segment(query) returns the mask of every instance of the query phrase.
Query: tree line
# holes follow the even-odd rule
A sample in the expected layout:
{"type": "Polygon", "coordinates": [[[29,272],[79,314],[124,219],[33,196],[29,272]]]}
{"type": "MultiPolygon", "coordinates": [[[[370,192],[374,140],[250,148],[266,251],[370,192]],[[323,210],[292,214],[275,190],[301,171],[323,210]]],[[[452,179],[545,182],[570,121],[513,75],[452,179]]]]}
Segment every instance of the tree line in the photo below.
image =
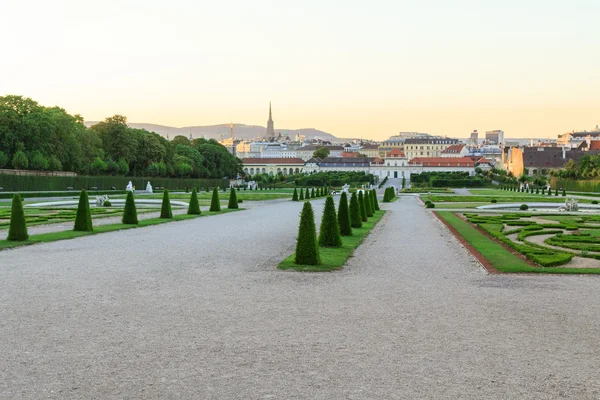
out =
{"type": "Polygon", "coordinates": [[[85,175],[106,175],[199,178],[234,178],[242,172],[242,162],[214,139],[198,139],[190,140],[183,136],[177,136],[170,142],[157,133],[129,127],[125,116],[115,115],[89,128],[85,127],[83,118],[79,115],[70,115],[63,108],[42,106],[32,99],[14,95],[0,96],[0,168],[58,171],[70,171],[85,175]]]}

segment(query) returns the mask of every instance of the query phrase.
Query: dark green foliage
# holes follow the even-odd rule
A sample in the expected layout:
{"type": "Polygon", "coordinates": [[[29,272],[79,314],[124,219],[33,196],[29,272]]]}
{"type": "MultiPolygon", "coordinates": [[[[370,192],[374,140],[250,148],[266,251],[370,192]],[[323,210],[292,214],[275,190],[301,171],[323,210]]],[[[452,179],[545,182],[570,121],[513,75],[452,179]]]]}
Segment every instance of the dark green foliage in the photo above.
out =
{"type": "Polygon", "coordinates": [[[210,208],[209,210],[215,212],[221,211],[218,189],[216,186],[213,191],[210,208]]]}
{"type": "Polygon", "coordinates": [[[327,195],[321,222],[319,238],[318,237],[319,246],[324,247],[332,247],[336,248],[342,246],[342,243],[333,197],[327,195]]]}
{"type": "Polygon", "coordinates": [[[431,203],[427,203],[426,206],[426,208],[430,209],[431,208],[435,208],[435,204],[430,202],[431,203]]]}
{"type": "Polygon", "coordinates": [[[76,217],[74,225],[74,231],[93,231],[92,221],[87,192],[84,190],[82,190],[80,196],[76,217]]]}
{"type": "Polygon", "coordinates": [[[21,198],[19,194],[14,194],[12,202],[10,224],[8,233],[7,240],[12,241],[23,241],[27,240],[29,236],[27,230],[26,222],[21,198]]]}
{"type": "Polygon", "coordinates": [[[566,191],[563,187],[562,192],[562,196],[566,196],[566,191]]]}
{"type": "Polygon", "coordinates": [[[548,191],[548,195],[551,196],[552,195],[552,191],[551,187],[548,191]]]}
{"type": "Polygon", "coordinates": [[[298,195],[297,188],[294,188],[293,197],[292,196],[292,201],[299,201],[298,195]]]}
{"type": "Polygon", "coordinates": [[[205,192],[209,193],[207,192],[209,192],[209,187],[207,186],[205,190],[205,192]]]}
{"type": "Polygon", "coordinates": [[[186,185],[185,189],[185,193],[189,193],[189,189],[186,185]]]}
{"type": "Polygon", "coordinates": [[[165,189],[163,193],[163,196],[161,210],[160,218],[163,218],[168,219],[173,218],[171,205],[169,197],[169,193],[167,189],[165,189]]]}
{"type": "Polygon", "coordinates": [[[105,200],[107,201],[104,201],[103,206],[106,207],[111,207],[112,205],[110,201],[109,200],[105,200]]]}
{"type": "Polygon", "coordinates": [[[386,188],[384,191],[383,202],[386,203],[390,202],[389,189],[390,188],[386,188]]]}
{"type": "Polygon", "coordinates": [[[375,189],[373,189],[372,192],[374,207],[376,211],[379,211],[380,209],[379,202],[378,204],[377,194],[375,189]]]}
{"type": "Polygon", "coordinates": [[[359,207],[360,211],[361,219],[364,222],[368,221],[368,218],[366,206],[364,196],[362,191],[359,191],[358,198],[359,207]]]}
{"type": "Polygon", "coordinates": [[[309,201],[304,203],[301,215],[294,263],[302,265],[318,265],[321,263],[318,245],[317,244],[316,228],[314,220],[314,213],[309,201]]]}
{"type": "Polygon", "coordinates": [[[560,195],[558,193],[558,189],[559,188],[555,189],[555,196],[556,196],[560,195]]]}
{"type": "Polygon", "coordinates": [[[596,200],[594,200],[590,203],[593,204],[598,204],[598,201],[596,200]]]}
{"type": "Polygon", "coordinates": [[[362,228],[362,220],[361,216],[360,205],[355,191],[351,196],[350,205],[349,210],[350,208],[350,219],[352,228],[362,228]]]}
{"type": "Polygon", "coordinates": [[[342,192],[340,198],[338,209],[338,223],[341,236],[352,236],[352,228],[350,222],[350,215],[346,192],[342,192]]]}
{"type": "Polygon", "coordinates": [[[314,187],[312,188],[311,189],[311,198],[315,198],[315,191],[314,187]]]}
{"type": "Polygon", "coordinates": [[[125,224],[138,224],[137,212],[134,199],[133,192],[129,191],[127,195],[123,216],[122,221],[125,224]]]}
{"type": "Polygon", "coordinates": [[[187,214],[194,215],[199,215],[202,213],[201,212],[197,195],[197,192],[195,188],[193,188],[192,193],[190,198],[190,202],[188,208],[187,214]]]}
{"type": "Polygon", "coordinates": [[[527,204],[523,204],[519,207],[521,211],[522,210],[528,210],[528,208],[529,208],[527,204]]]}
{"type": "Polygon", "coordinates": [[[232,189],[231,187],[229,201],[228,205],[228,209],[237,209],[239,208],[238,203],[236,192],[233,187],[232,189]]]}
{"type": "Polygon", "coordinates": [[[496,199],[492,199],[491,202],[492,203],[497,203],[497,200],[496,199]]]}
{"type": "Polygon", "coordinates": [[[368,217],[373,217],[374,211],[374,207],[372,203],[372,196],[370,191],[368,190],[367,189],[364,193],[364,198],[367,214],[368,217]]]}
{"type": "Polygon", "coordinates": [[[536,188],[536,192],[534,193],[539,194],[540,193],[539,190],[539,188],[536,188]]]}
{"type": "Polygon", "coordinates": [[[301,187],[299,191],[299,199],[300,201],[304,200],[304,191],[301,187]]]}
{"type": "Polygon", "coordinates": [[[305,199],[307,200],[311,198],[310,193],[310,192],[309,188],[306,188],[305,199]]]}

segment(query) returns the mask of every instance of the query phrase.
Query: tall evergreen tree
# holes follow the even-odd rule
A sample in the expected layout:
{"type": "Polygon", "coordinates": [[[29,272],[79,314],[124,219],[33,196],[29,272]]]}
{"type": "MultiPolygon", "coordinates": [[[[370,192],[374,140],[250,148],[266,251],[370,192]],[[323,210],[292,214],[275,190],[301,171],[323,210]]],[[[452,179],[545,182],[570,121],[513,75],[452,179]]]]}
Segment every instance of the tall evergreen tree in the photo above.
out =
{"type": "Polygon", "coordinates": [[[372,192],[373,194],[373,199],[375,207],[375,210],[379,211],[380,209],[379,202],[378,204],[377,194],[375,189],[374,188],[372,192]]]}
{"type": "Polygon", "coordinates": [[[210,207],[210,211],[212,211],[216,212],[221,211],[218,189],[216,186],[213,191],[213,193],[210,207]]]}
{"type": "Polygon", "coordinates": [[[295,263],[301,265],[318,265],[321,263],[318,245],[317,244],[316,228],[314,218],[314,213],[310,202],[305,201],[301,215],[295,255],[295,263]]]}
{"type": "Polygon", "coordinates": [[[368,217],[372,217],[374,212],[374,207],[372,203],[372,197],[370,193],[370,190],[365,190],[364,193],[364,198],[367,215],[368,217]]]}
{"type": "Polygon", "coordinates": [[[359,207],[360,211],[361,219],[364,222],[368,221],[368,217],[365,203],[364,196],[362,191],[359,191],[358,198],[359,207]]]}
{"type": "Polygon", "coordinates": [[[202,213],[201,212],[198,199],[197,194],[196,188],[193,188],[187,213],[187,214],[194,215],[199,215],[202,213]]]}
{"type": "Polygon", "coordinates": [[[124,211],[122,221],[123,224],[138,224],[137,212],[134,199],[133,192],[128,190],[124,211]]]}
{"type": "Polygon", "coordinates": [[[305,200],[307,200],[311,198],[310,193],[310,191],[308,187],[306,189],[305,200]]]}
{"type": "Polygon", "coordinates": [[[338,223],[341,236],[352,236],[352,230],[350,222],[350,216],[349,209],[346,192],[342,192],[340,198],[338,209],[338,223]]]}
{"type": "Polygon", "coordinates": [[[311,198],[315,198],[315,189],[313,186],[311,189],[311,198]]]}
{"type": "Polygon", "coordinates": [[[321,247],[330,247],[337,248],[342,246],[342,243],[333,197],[327,195],[326,199],[320,227],[320,232],[318,240],[321,247]]]}
{"type": "Polygon", "coordinates": [[[28,234],[26,222],[22,203],[20,195],[18,193],[13,195],[12,205],[11,208],[11,213],[9,229],[7,240],[12,241],[23,241],[27,240],[29,236],[28,234]]]}
{"type": "Polygon", "coordinates": [[[93,228],[91,214],[87,192],[84,188],[81,192],[78,207],[75,221],[74,226],[74,231],[93,231],[93,228]]]}
{"type": "Polygon", "coordinates": [[[353,192],[351,196],[350,203],[350,219],[352,228],[362,228],[362,221],[360,209],[360,206],[356,192],[353,192]]]}
{"type": "Polygon", "coordinates": [[[235,190],[232,188],[231,188],[228,206],[228,209],[237,209],[239,208],[238,204],[237,197],[235,190]]]}
{"type": "Polygon", "coordinates": [[[168,189],[164,189],[161,210],[160,218],[166,219],[170,219],[173,218],[171,204],[170,202],[168,189]]]}
{"type": "Polygon", "coordinates": [[[304,200],[304,191],[301,187],[299,191],[299,199],[300,201],[304,200]]]}
{"type": "Polygon", "coordinates": [[[298,195],[297,188],[294,188],[293,197],[292,196],[292,201],[299,201],[298,195]]]}

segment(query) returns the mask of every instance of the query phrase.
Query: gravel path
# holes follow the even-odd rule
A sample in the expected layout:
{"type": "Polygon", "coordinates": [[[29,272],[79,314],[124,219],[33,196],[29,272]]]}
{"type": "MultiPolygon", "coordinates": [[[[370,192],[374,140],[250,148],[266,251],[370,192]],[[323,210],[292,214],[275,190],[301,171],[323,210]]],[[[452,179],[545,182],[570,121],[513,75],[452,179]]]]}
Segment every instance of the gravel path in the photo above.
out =
{"type": "MultiPolygon", "coordinates": [[[[386,206],[390,211],[341,272],[318,274],[276,271],[275,265],[293,250],[301,204],[289,201],[257,206],[243,212],[112,233],[0,252],[0,398],[5,399],[540,399],[597,399],[600,393],[600,353],[596,343],[600,325],[600,279],[587,276],[527,276],[487,275],[441,224],[413,198],[406,197],[386,206]]],[[[312,202],[320,216],[323,201],[312,202]]]]}

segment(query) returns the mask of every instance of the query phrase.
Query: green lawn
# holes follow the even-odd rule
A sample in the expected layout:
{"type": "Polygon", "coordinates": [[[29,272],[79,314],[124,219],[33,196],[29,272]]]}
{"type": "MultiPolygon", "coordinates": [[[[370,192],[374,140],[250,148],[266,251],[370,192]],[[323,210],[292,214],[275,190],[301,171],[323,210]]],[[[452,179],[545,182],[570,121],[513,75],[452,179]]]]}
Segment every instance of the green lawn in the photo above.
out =
{"type": "Polygon", "coordinates": [[[363,222],[362,228],[353,228],[353,236],[348,237],[344,235],[342,238],[343,244],[341,248],[320,248],[320,253],[322,264],[317,266],[309,265],[298,265],[294,263],[295,253],[289,256],[279,264],[279,268],[284,270],[291,269],[304,272],[324,272],[342,269],[347,260],[370,232],[371,230],[383,216],[385,211],[381,210],[375,212],[374,216],[370,218],[367,222],[363,222]]]}
{"type": "MultiPolygon", "coordinates": [[[[523,197],[538,197],[543,195],[537,194],[518,192],[508,191],[497,189],[469,189],[469,191],[472,195],[491,196],[499,196],[518,197],[516,196],[523,197]]],[[[550,197],[546,192],[545,196],[550,197]]]]}
{"type": "Polygon", "coordinates": [[[492,203],[441,203],[436,206],[437,208],[450,209],[463,209],[475,208],[479,206],[491,204],[492,203]]]}
{"type": "MultiPolygon", "coordinates": [[[[282,192],[275,190],[253,191],[245,191],[241,190],[236,192],[236,196],[238,200],[249,201],[254,201],[292,198],[291,193],[282,192]]],[[[174,193],[169,193],[169,198],[172,200],[176,200],[189,202],[192,193],[176,192],[174,193]]],[[[212,192],[198,192],[198,198],[201,203],[199,204],[210,204],[210,200],[212,199],[212,192]],[[203,200],[207,203],[202,203],[203,200]]],[[[141,199],[162,199],[163,194],[162,193],[156,193],[145,195],[139,195],[135,197],[141,199]]],[[[219,191],[219,200],[223,202],[228,202],[230,191],[225,192],[219,191]]],[[[114,196],[113,198],[125,198],[125,196],[114,196]]]]}
{"type": "MultiPolygon", "coordinates": [[[[482,196],[474,195],[470,196],[454,195],[440,195],[432,194],[430,195],[421,195],[422,201],[430,200],[435,203],[440,202],[468,202],[491,203],[491,199],[496,199],[500,203],[517,203],[538,202],[565,203],[565,197],[559,196],[538,195],[510,196],[482,196]]],[[[591,200],[585,199],[579,199],[579,203],[591,203],[591,200]]]]}

